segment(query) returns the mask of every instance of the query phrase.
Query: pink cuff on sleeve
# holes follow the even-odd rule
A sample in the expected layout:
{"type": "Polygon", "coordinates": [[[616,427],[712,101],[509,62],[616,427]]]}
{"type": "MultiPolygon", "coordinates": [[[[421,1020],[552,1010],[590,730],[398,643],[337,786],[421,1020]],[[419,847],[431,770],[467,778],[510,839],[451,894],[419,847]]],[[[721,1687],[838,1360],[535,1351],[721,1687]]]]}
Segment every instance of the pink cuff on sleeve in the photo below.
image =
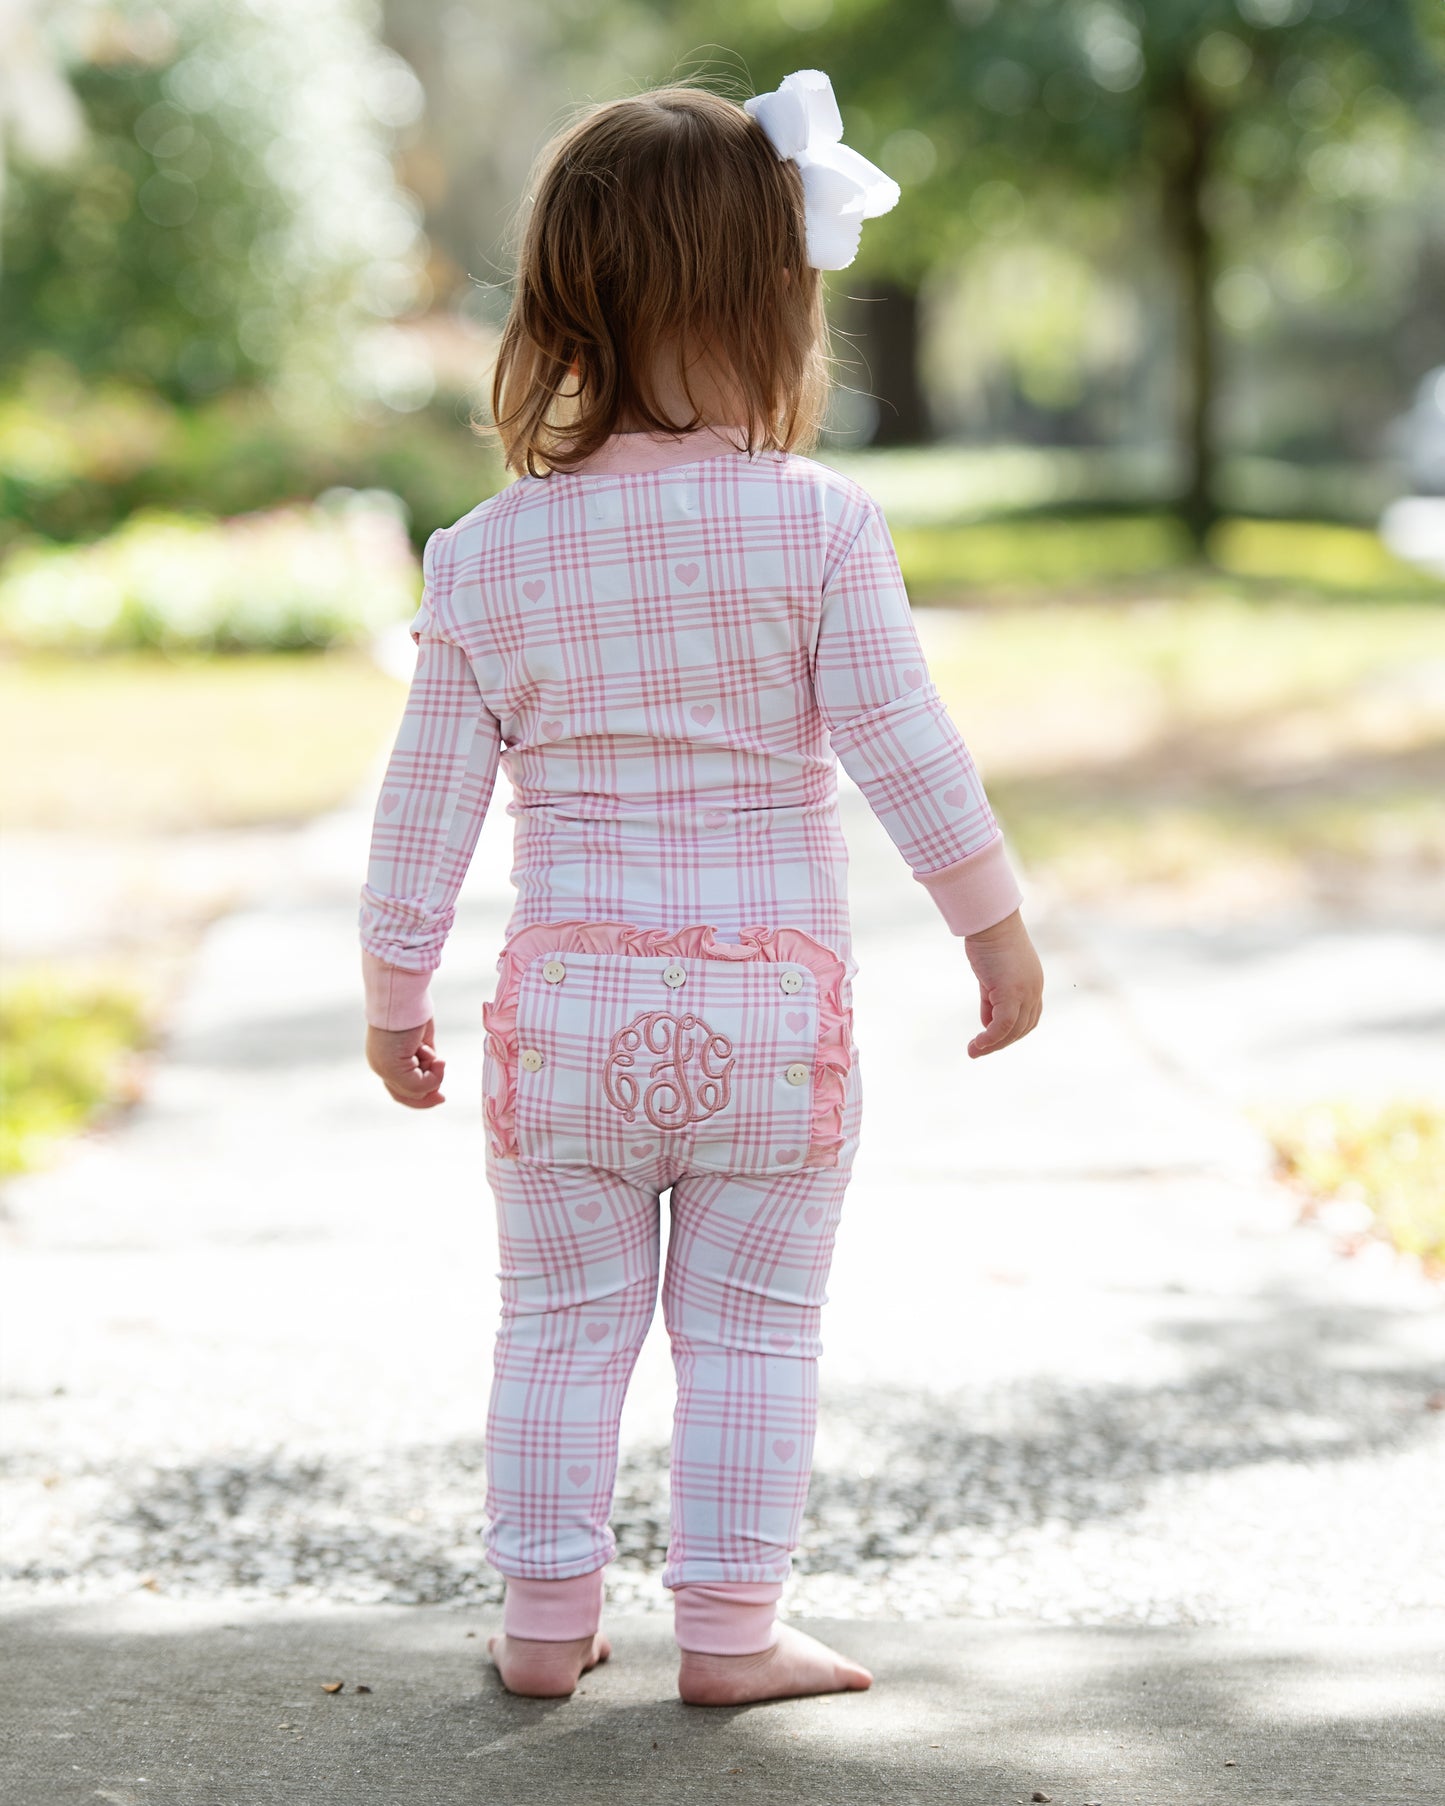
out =
{"type": "Polygon", "coordinates": [[[429,988],[432,972],[411,970],[386,964],[367,949],[362,948],[362,961],[367,1024],[386,1030],[399,1030],[422,1026],[431,1019],[433,1012],[429,988]]]}
{"type": "Polygon", "coordinates": [[[1022,905],[1023,897],[999,834],[977,852],[934,873],[914,875],[928,889],[953,935],[974,934],[1006,918],[1022,905]]]}

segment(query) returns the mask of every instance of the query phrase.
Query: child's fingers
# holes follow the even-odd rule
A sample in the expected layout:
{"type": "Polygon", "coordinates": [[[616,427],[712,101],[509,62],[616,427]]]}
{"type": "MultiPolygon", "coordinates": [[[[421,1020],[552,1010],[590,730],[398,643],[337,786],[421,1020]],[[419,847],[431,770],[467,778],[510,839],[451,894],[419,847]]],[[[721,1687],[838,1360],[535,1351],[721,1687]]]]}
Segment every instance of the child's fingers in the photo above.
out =
{"type": "Polygon", "coordinates": [[[384,1082],[388,1094],[396,1101],[411,1109],[428,1109],[444,1103],[445,1096],[439,1089],[433,1088],[421,1094],[411,1089],[405,1089],[391,1082],[384,1082]]]}
{"type": "Polygon", "coordinates": [[[972,1040],[967,1048],[971,1058],[997,1051],[1022,1039],[1035,1028],[1041,1016],[1041,999],[1020,997],[995,999],[986,996],[982,1013],[985,1032],[972,1040]]]}
{"type": "Polygon", "coordinates": [[[366,1047],[367,1062],[381,1079],[390,1097],[409,1108],[419,1109],[431,1108],[446,1101],[440,1087],[444,1078],[446,1062],[437,1056],[433,1039],[435,1024],[430,1020],[414,1028],[391,1032],[371,1025],[368,1029],[366,1047]]]}
{"type": "Polygon", "coordinates": [[[399,1062],[395,1068],[381,1074],[388,1093],[397,1101],[412,1108],[428,1108],[445,1101],[440,1088],[444,1077],[446,1061],[434,1056],[425,1044],[412,1059],[399,1062]]]}
{"type": "Polygon", "coordinates": [[[968,1046],[969,1057],[977,1057],[997,1050],[1008,1043],[1019,1020],[1022,1010],[1022,998],[1006,998],[987,997],[983,1012],[984,1032],[973,1039],[968,1046]]]}

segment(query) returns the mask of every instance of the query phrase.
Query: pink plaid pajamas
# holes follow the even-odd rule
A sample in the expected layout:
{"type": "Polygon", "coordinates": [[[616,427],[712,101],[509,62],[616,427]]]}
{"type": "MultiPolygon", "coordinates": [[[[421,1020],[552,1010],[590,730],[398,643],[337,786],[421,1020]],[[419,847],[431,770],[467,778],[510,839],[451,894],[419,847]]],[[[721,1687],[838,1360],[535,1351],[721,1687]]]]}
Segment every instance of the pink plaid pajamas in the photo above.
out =
{"type": "Polygon", "coordinates": [[[515,907],[505,933],[496,998],[484,1009],[487,1172],[498,1210],[503,1303],[487,1432],[487,1555],[508,1580],[506,1626],[514,1635],[574,1636],[596,1627],[603,1569],[616,1550],[608,1524],[623,1395],[658,1293],[659,1195],[670,1188],[671,1238],[661,1297],[679,1380],[671,1473],[672,1533],[663,1583],[674,1590],[684,1648],[765,1648],[805,1502],[815,1416],[818,1325],[838,1215],[858,1140],[862,1087],[853,1036],[845,848],[837,815],[836,762],[842,761],[956,935],[992,924],[1017,908],[1020,896],[972,759],[929,678],[886,526],[864,490],[795,454],[748,455],[724,435],[702,429],[672,439],[618,434],[580,471],[521,479],[427,542],[415,675],[376,807],[359,919],[368,1021],[405,1029],[431,1020],[430,986],[500,765],[513,783],[515,907]]]}

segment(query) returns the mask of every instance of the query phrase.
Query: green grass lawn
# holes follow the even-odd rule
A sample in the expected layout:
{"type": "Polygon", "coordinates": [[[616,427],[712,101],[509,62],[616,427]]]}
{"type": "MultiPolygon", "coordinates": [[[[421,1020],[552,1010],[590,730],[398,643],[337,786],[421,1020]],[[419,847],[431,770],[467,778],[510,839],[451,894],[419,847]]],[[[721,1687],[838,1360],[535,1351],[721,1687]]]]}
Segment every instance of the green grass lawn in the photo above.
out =
{"type": "MultiPolygon", "coordinates": [[[[44,829],[103,835],[180,832],[298,821],[340,803],[359,786],[399,722],[405,688],[355,651],[175,658],[142,652],[76,659],[52,655],[12,655],[0,660],[0,826],[8,831],[44,829]]],[[[176,977],[172,960],[130,949],[103,961],[69,960],[17,965],[0,984],[0,1177],[40,1165],[65,1137],[133,1094],[137,1081],[136,1055],[153,1039],[176,977]]]]}
{"type": "Polygon", "coordinates": [[[1132,603],[1095,598],[972,611],[961,617],[933,674],[972,747],[1011,837],[1024,859],[1078,899],[1125,898],[1141,884],[1175,889],[1181,909],[1202,889],[1218,902],[1230,888],[1250,907],[1272,886],[1282,893],[1336,896],[1392,876],[1413,882],[1445,879],[1445,601],[1337,598],[1329,602],[1219,594],[1180,597],[1164,587],[1132,603]]]}
{"type": "Polygon", "coordinates": [[[1071,595],[1096,593],[1102,583],[1132,594],[1165,580],[1174,593],[1189,596],[1259,594],[1267,599],[1291,592],[1312,596],[1427,598],[1442,587],[1435,580],[1394,558],[1371,529],[1329,523],[1232,519],[1222,522],[1211,538],[1209,567],[1195,567],[1181,526],[1166,513],[1102,512],[1079,514],[1046,513],[972,522],[894,525],[893,538],[911,595],[921,603],[967,599],[974,603],[1032,601],[1044,590],[1071,595]]]}
{"type": "Polygon", "coordinates": [[[0,981],[0,1178],[39,1166],[59,1139],[86,1125],[102,1107],[123,1102],[135,1091],[134,1054],[150,1039],[151,1013],[144,986],[122,972],[71,971],[36,964],[0,981]]]}
{"type": "Polygon", "coordinates": [[[363,780],[378,748],[399,722],[404,691],[357,650],[217,656],[126,653],[79,659],[44,653],[0,658],[0,827],[110,832],[232,827],[299,820],[337,804],[363,780]]]}

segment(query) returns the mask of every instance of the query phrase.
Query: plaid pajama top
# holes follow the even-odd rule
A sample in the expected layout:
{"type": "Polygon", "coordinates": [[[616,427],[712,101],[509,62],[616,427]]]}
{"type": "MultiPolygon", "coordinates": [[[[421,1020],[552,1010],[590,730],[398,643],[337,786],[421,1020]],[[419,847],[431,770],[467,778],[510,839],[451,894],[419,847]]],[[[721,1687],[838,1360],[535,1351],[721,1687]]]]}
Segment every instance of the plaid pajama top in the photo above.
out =
{"type": "Polygon", "coordinates": [[[516,901],[507,933],[550,920],[610,920],[671,929],[708,922],[728,941],[748,927],[792,925],[813,934],[853,970],[835,764],[841,760],[955,935],[1001,921],[1021,898],[971,755],[929,677],[888,530],[876,502],[853,481],[801,455],[767,452],[751,457],[720,430],[702,428],[674,437],[618,433],[579,470],[520,479],[426,542],[423,598],[411,625],[418,662],[376,807],[359,919],[368,1021],[384,1028],[410,1028],[430,1020],[429,974],[437,967],[500,764],[511,780],[516,901]]]}

